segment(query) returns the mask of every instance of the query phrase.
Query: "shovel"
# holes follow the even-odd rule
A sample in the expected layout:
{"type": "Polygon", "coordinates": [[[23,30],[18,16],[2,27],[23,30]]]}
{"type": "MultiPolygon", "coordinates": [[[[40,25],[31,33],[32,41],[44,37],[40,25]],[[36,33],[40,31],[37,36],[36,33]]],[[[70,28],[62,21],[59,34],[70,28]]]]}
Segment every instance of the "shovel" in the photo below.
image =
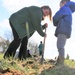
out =
{"type": "MultiPolygon", "coordinates": [[[[41,64],[45,63],[44,62],[44,55],[45,43],[46,37],[44,37],[43,46],[42,53],[41,64]]],[[[46,32],[46,27],[45,29],[45,34],[46,32]]]]}

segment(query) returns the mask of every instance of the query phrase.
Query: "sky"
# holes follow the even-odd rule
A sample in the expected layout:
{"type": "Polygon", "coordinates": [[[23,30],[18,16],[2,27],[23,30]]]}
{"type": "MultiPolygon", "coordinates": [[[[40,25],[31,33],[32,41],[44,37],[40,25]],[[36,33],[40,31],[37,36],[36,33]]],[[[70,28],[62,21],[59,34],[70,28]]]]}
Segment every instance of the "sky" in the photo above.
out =
{"type": "MultiPolygon", "coordinates": [[[[4,36],[2,35],[5,34],[10,35],[8,34],[12,33],[11,28],[9,24],[9,20],[8,20],[11,14],[19,10],[24,7],[31,6],[33,5],[41,7],[41,6],[45,5],[49,5],[51,7],[52,11],[52,17],[59,9],[59,4],[60,0],[30,0],[32,1],[28,0],[0,0],[0,36],[4,36]]],[[[43,21],[48,23],[47,33],[46,31],[47,34],[45,46],[44,57],[45,58],[51,59],[56,57],[57,55],[58,57],[58,51],[56,45],[57,39],[54,35],[56,27],[53,26],[53,22],[49,22],[49,20],[47,20],[43,21]]],[[[65,48],[65,58],[67,53],[68,55],[69,53],[70,59],[75,59],[75,33],[74,35],[75,31],[75,20],[74,22],[75,18],[75,13],[73,13],[73,20],[72,29],[72,33],[71,38],[67,40],[65,48]]],[[[44,39],[44,38],[40,36],[36,31],[33,36],[28,40],[31,41],[32,41],[38,44],[39,46],[40,41],[43,41],[44,39]]],[[[70,0],[73,1],[75,2],[75,0],[70,0]]]]}

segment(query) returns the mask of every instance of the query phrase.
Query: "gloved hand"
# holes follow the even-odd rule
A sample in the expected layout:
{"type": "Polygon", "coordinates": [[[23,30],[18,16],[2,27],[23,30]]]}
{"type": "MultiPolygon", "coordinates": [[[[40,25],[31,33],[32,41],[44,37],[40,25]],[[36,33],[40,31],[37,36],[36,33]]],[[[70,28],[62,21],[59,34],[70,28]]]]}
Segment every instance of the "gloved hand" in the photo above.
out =
{"type": "Polygon", "coordinates": [[[48,26],[48,24],[47,23],[44,24],[45,26],[46,29],[48,26]]]}

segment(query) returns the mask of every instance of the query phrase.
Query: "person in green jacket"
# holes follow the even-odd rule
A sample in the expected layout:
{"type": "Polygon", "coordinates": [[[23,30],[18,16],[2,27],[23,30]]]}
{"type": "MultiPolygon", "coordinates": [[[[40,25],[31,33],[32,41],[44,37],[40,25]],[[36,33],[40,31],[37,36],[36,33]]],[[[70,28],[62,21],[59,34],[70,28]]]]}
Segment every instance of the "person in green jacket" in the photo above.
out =
{"type": "Polygon", "coordinates": [[[9,58],[11,55],[13,59],[14,56],[16,51],[20,44],[20,49],[18,57],[21,61],[21,59],[26,59],[27,55],[27,47],[28,39],[32,36],[35,31],[36,31],[43,37],[47,36],[46,35],[43,31],[43,28],[44,30],[47,26],[45,23],[42,27],[41,25],[41,21],[45,19],[46,16],[47,18],[47,15],[50,19],[51,21],[52,17],[52,12],[50,7],[48,6],[36,7],[38,6],[29,6],[31,7],[26,7],[12,14],[9,19],[10,26],[11,26],[14,38],[12,42],[10,44],[8,48],[3,57],[5,58],[9,58]]]}
{"type": "Polygon", "coordinates": [[[39,56],[43,55],[42,54],[43,46],[43,44],[41,40],[38,48],[39,48],[39,56]]]}

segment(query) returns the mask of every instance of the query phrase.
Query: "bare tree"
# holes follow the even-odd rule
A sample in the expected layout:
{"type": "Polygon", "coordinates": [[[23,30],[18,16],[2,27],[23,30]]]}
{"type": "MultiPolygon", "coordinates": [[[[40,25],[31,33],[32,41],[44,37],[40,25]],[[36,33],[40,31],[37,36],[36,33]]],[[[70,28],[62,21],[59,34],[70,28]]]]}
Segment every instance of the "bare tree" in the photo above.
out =
{"type": "Polygon", "coordinates": [[[12,32],[9,31],[8,33],[4,33],[4,37],[5,35],[4,39],[3,37],[0,37],[0,49],[2,49],[2,52],[5,52],[8,47],[10,43],[13,38],[12,32]]]}
{"type": "Polygon", "coordinates": [[[7,41],[7,42],[13,40],[13,36],[12,32],[8,31],[10,32],[4,34],[7,41]]]}
{"type": "Polygon", "coordinates": [[[7,48],[6,41],[6,40],[1,37],[0,38],[0,51],[5,52],[6,46],[7,48]]]}

